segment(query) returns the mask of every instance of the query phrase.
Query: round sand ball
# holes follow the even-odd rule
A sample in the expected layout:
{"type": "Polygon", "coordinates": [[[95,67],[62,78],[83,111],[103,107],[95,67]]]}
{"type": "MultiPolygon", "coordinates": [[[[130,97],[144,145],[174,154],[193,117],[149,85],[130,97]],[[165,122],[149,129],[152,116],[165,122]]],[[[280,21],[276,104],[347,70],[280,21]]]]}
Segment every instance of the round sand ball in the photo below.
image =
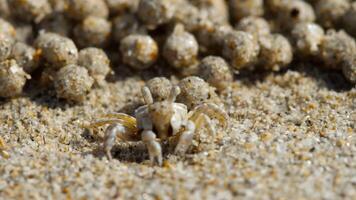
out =
{"type": "Polygon", "coordinates": [[[58,71],[58,69],[48,67],[44,67],[42,71],[41,72],[40,77],[38,81],[40,87],[45,88],[49,88],[53,86],[54,86],[54,80],[58,71]]]}
{"type": "Polygon", "coordinates": [[[205,54],[214,54],[215,52],[218,48],[214,42],[214,36],[213,32],[214,32],[216,25],[211,20],[205,19],[204,20],[203,19],[199,25],[199,27],[194,33],[194,35],[199,45],[199,51],[204,53],[205,54]]]}
{"type": "Polygon", "coordinates": [[[51,67],[58,68],[62,67],[69,64],[75,64],[77,61],[78,56],[78,52],[77,48],[72,40],[66,37],[61,36],[57,34],[51,33],[42,32],[38,37],[35,42],[35,47],[41,51],[42,51],[42,55],[45,60],[51,67]]]}
{"type": "Polygon", "coordinates": [[[356,55],[356,44],[354,39],[345,32],[341,30],[341,31],[336,32],[335,30],[328,30],[320,47],[320,59],[325,63],[325,67],[331,68],[334,69],[341,69],[341,62],[347,57],[356,55]]]}
{"type": "Polygon", "coordinates": [[[283,36],[279,34],[271,34],[260,38],[259,42],[260,42],[261,49],[260,54],[260,64],[262,68],[269,70],[278,71],[282,68],[287,66],[291,62],[293,58],[293,54],[291,45],[287,39],[283,36]]]}
{"type": "Polygon", "coordinates": [[[249,33],[253,35],[256,39],[260,37],[261,36],[270,34],[271,31],[268,23],[265,19],[261,17],[250,16],[248,17],[242,18],[239,22],[236,27],[236,29],[240,31],[244,31],[249,33]]]}
{"type": "Polygon", "coordinates": [[[175,7],[172,0],[140,0],[138,7],[137,14],[140,20],[150,29],[154,29],[158,26],[162,24],[167,23],[172,18],[174,13],[175,7]]]}
{"type": "Polygon", "coordinates": [[[350,56],[344,59],[342,66],[343,66],[342,70],[344,75],[349,82],[353,84],[356,84],[356,53],[354,56],[350,56]]]}
{"type": "Polygon", "coordinates": [[[163,55],[167,62],[172,66],[176,68],[185,68],[190,66],[196,63],[199,47],[197,42],[194,36],[188,32],[185,31],[183,25],[179,24],[175,26],[175,27],[172,33],[165,42],[163,49],[163,55]]]}
{"type": "Polygon", "coordinates": [[[168,98],[171,92],[172,87],[172,83],[167,78],[163,77],[156,77],[154,78],[149,80],[146,85],[150,90],[154,101],[162,101],[168,98]]]}
{"type": "Polygon", "coordinates": [[[342,64],[342,71],[345,77],[349,82],[355,85],[356,85],[356,54],[352,55],[354,56],[348,56],[344,57],[341,66],[342,64]]]}
{"type": "Polygon", "coordinates": [[[194,0],[189,2],[193,3],[192,4],[199,8],[199,10],[203,16],[205,16],[211,21],[215,24],[226,24],[228,23],[229,15],[228,8],[227,4],[225,0],[194,0]]]}
{"type": "Polygon", "coordinates": [[[113,15],[119,15],[130,12],[134,12],[137,10],[138,6],[140,0],[106,0],[107,5],[110,11],[110,14],[113,15]]]}
{"type": "Polygon", "coordinates": [[[247,0],[249,1],[243,0],[229,0],[230,9],[230,13],[232,13],[233,18],[235,22],[237,22],[241,19],[248,16],[262,16],[264,13],[264,4],[263,0],[247,0]]]}
{"type": "Polygon", "coordinates": [[[8,0],[0,0],[0,17],[8,19],[6,18],[10,17],[11,14],[8,3],[8,0]]]}
{"type": "Polygon", "coordinates": [[[294,43],[293,45],[298,53],[301,55],[306,56],[317,55],[319,51],[319,47],[324,37],[324,31],[319,25],[314,23],[307,22],[305,23],[300,23],[296,25],[293,29],[291,33],[293,42],[294,43]]]}
{"type": "Polygon", "coordinates": [[[158,46],[154,40],[154,39],[147,35],[133,34],[132,34],[125,37],[121,40],[120,49],[120,50],[122,57],[124,63],[136,69],[146,69],[148,68],[155,63],[158,57],[158,46]]]}
{"type": "Polygon", "coordinates": [[[12,49],[13,46],[15,42],[13,38],[7,35],[1,34],[0,35],[0,61],[2,61],[6,59],[10,56],[12,49]]]}
{"type": "Polygon", "coordinates": [[[352,3],[350,8],[345,14],[343,17],[343,28],[351,35],[355,38],[356,38],[356,25],[355,21],[356,17],[356,1],[352,3]]]}
{"type": "Polygon", "coordinates": [[[208,20],[204,20],[204,22],[200,24],[200,28],[195,31],[195,36],[199,44],[199,50],[204,53],[207,54],[213,55],[220,54],[221,52],[223,41],[226,35],[234,29],[228,24],[222,25],[216,25],[210,21],[208,20]]]}
{"type": "Polygon", "coordinates": [[[175,12],[173,17],[173,21],[177,24],[179,23],[184,25],[185,29],[190,32],[194,32],[195,31],[200,27],[200,23],[202,16],[202,14],[197,7],[193,5],[188,1],[182,0],[184,1],[178,1],[178,3],[174,5],[176,6],[175,12]]]}
{"type": "Polygon", "coordinates": [[[213,86],[219,90],[219,91],[223,90],[228,87],[231,83],[233,79],[233,74],[230,69],[229,66],[223,58],[215,56],[210,56],[203,58],[199,66],[200,73],[200,76],[212,86],[213,86]]]}
{"type": "Polygon", "coordinates": [[[194,76],[190,76],[181,80],[178,85],[180,87],[181,91],[180,95],[178,95],[177,102],[183,103],[183,104],[187,105],[188,109],[194,108],[194,107],[210,100],[211,98],[216,97],[215,93],[209,85],[209,84],[202,79],[198,77],[194,76]]]}
{"type": "Polygon", "coordinates": [[[311,22],[315,21],[315,14],[312,6],[308,3],[304,1],[300,0],[295,0],[291,1],[285,1],[285,3],[279,8],[278,13],[278,21],[281,25],[281,29],[291,30],[295,25],[301,22],[311,22]]]}
{"type": "Polygon", "coordinates": [[[77,44],[81,47],[88,47],[90,46],[101,47],[105,46],[108,42],[110,38],[111,30],[111,22],[103,18],[92,16],[88,16],[90,17],[85,18],[83,22],[75,27],[74,32],[75,39],[77,44]]]}
{"type": "Polygon", "coordinates": [[[16,23],[14,23],[14,26],[16,30],[16,35],[15,37],[16,41],[24,42],[25,43],[32,44],[34,40],[35,36],[34,35],[38,33],[35,31],[34,30],[34,26],[30,25],[32,24],[16,21],[16,23]]]}
{"type": "Polygon", "coordinates": [[[15,27],[9,22],[1,18],[0,19],[0,34],[6,35],[10,37],[15,37],[16,33],[15,27]]]}
{"type": "Polygon", "coordinates": [[[18,66],[18,65],[15,60],[11,59],[12,60],[7,60],[0,62],[0,97],[7,98],[17,96],[21,94],[22,92],[27,79],[30,79],[30,76],[24,72],[22,68],[18,66]]]}
{"type": "Polygon", "coordinates": [[[123,38],[131,34],[145,34],[146,32],[145,28],[142,26],[141,25],[137,17],[134,15],[130,13],[126,14],[119,15],[113,19],[112,24],[113,22],[113,39],[114,37],[115,41],[120,42],[122,38],[123,38]]]}
{"type": "Polygon", "coordinates": [[[232,26],[228,25],[223,25],[219,26],[215,26],[215,27],[212,32],[212,40],[215,46],[216,44],[219,48],[221,50],[224,44],[224,43],[226,36],[233,32],[234,32],[234,30],[232,26]]]}
{"type": "Polygon", "coordinates": [[[90,91],[94,81],[90,76],[87,69],[78,65],[70,64],[60,69],[57,73],[54,82],[55,89],[58,97],[63,98],[67,100],[76,102],[80,102],[84,101],[85,97],[90,91]]]}
{"type": "Polygon", "coordinates": [[[78,65],[85,67],[88,71],[90,76],[93,77],[96,82],[100,84],[101,82],[105,80],[105,78],[110,71],[110,61],[106,54],[102,49],[91,47],[83,49],[79,52],[78,61],[78,65]]]}
{"type": "Polygon", "coordinates": [[[235,70],[248,69],[253,69],[254,65],[257,61],[258,54],[260,49],[258,43],[252,34],[246,32],[240,31],[233,31],[227,35],[224,41],[223,48],[223,54],[225,58],[229,60],[231,65],[235,70]]]}
{"type": "Polygon", "coordinates": [[[39,62],[39,52],[34,49],[33,47],[21,42],[18,42],[13,46],[12,50],[11,55],[10,57],[14,59],[15,59],[19,66],[23,68],[26,73],[31,73],[38,68],[39,62]]]}
{"type": "Polygon", "coordinates": [[[307,2],[314,6],[315,6],[315,4],[320,0],[304,0],[307,2]]]}
{"type": "Polygon", "coordinates": [[[332,28],[338,26],[341,21],[343,15],[347,12],[350,7],[350,4],[348,0],[321,0],[323,1],[318,1],[318,2],[315,6],[315,10],[317,17],[319,23],[326,28],[332,28]]]}
{"type": "Polygon", "coordinates": [[[39,22],[46,16],[52,12],[51,6],[47,0],[8,0],[11,10],[11,11],[14,15],[22,20],[27,21],[33,21],[37,23],[39,22]]]}
{"type": "Polygon", "coordinates": [[[66,13],[72,18],[79,21],[83,20],[89,16],[94,16],[98,17],[107,18],[109,14],[109,11],[107,6],[105,2],[105,0],[68,0],[68,8],[66,13]]]}
{"type": "Polygon", "coordinates": [[[67,8],[68,4],[67,1],[69,0],[48,0],[54,12],[61,13],[59,12],[64,12],[67,8]]]}
{"type": "Polygon", "coordinates": [[[60,36],[58,34],[50,32],[42,31],[40,31],[38,36],[34,42],[35,49],[36,48],[41,48],[47,46],[48,46],[49,43],[53,40],[58,40],[58,39],[60,36]]]}
{"type": "Polygon", "coordinates": [[[56,33],[60,35],[68,37],[71,33],[72,31],[73,25],[69,19],[64,15],[64,14],[54,13],[50,15],[43,19],[39,25],[39,28],[48,32],[51,32],[56,33]]]}
{"type": "Polygon", "coordinates": [[[284,4],[290,0],[268,0],[264,2],[266,10],[266,11],[270,12],[267,14],[271,14],[273,15],[277,14],[280,9],[286,5],[284,4]]]}

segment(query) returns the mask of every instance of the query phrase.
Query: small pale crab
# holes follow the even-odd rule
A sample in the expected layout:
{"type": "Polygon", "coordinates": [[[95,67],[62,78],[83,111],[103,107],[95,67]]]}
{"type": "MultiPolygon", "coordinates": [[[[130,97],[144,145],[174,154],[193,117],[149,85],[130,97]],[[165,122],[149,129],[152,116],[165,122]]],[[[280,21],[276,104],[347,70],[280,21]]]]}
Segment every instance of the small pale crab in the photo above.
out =
{"type": "Polygon", "coordinates": [[[226,112],[215,104],[209,103],[205,103],[197,106],[189,112],[187,106],[181,103],[175,102],[176,98],[180,93],[180,88],[177,86],[172,87],[169,97],[164,100],[154,102],[151,92],[147,86],[142,87],[142,94],[146,105],[141,106],[135,110],[134,117],[123,113],[119,113],[104,115],[110,119],[104,120],[100,120],[90,124],[87,128],[96,128],[104,125],[109,124],[105,131],[103,148],[109,160],[112,160],[111,150],[114,145],[117,138],[122,141],[142,141],[147,148],[150,160],[152,164],[162,165],[162,149],[159,141],[164,141],[172,137],[176,138],[174,153],[180,155],[186,152],[192,142],[195,132],[205,126],[209,134],[215,135],[215,129],[211,121],[212,118],[216,118],[223,127],[228,127],[228,116],[226,112]]]}

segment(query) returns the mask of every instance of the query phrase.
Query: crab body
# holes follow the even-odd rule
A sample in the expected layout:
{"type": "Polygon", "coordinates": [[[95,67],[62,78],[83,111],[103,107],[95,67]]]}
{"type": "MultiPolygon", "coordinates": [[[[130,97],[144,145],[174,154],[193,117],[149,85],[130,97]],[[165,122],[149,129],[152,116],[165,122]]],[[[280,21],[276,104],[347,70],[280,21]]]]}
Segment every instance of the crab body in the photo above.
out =
{"type": "Polygon", "coordinates": [[[187,108],[184,104],[176,103],[172,105],[166,102],[158,102],[151,105],[139,107],[136,111],[135,114],[136,119],[141,119],[137,121],[137,126],[140,130],[151,129],[155,131],[158,138],[162,139],[166,139],[171,136],[176,134],[183,128],[186,123],[186,117],[188,112],[187,108]]]}
{"type": "Polygon", "coordinates": [[[227,126],[227,122],[228,118],[226,113],[220,108],[214,104],[202,104],[189,111],[186,105],[174,102],[181,89],[177,86],[172,88],[170,95],[167,99],[160,101],[154,102],[150,91],[147,87],[143,87],[142,92],[146,105],[141,106],[135,110],[134,117],[122,113],[110,114],[105,116],[112,119],[98,121],[92,124],[87,128],[93,128],[107,124],[111,124],[106,129],[103,147],[109,160],[112,160],[111,150],[117,138],[123,141],[142,141],[148,149],[149,156],[152,163],[162,165],[162,150],[159,141],[166,140],[172,137],[177,137],[175,151],[176,154],[184,154],[187,150],[192,142],[196,130],[206,125],[209,134],[215,134],[215,130],[210,120],[214,118],[218,119],[224,127],[227,126]]]}

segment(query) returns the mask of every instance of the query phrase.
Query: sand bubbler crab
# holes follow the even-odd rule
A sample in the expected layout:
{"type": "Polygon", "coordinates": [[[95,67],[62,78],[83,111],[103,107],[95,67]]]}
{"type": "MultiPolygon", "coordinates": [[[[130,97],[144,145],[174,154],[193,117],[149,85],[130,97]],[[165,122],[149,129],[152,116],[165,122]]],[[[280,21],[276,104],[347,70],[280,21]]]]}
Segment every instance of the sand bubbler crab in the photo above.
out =
{"type": "Polygon", "coordinates": [[[173,138],[175,145],[174,153],[181,155],[187,151],[193,140],[195,133],[205,126],[208,133],[214,135],[216,131],[211,120],[216,118],[223,128],[228,127],[228,115],[223,109],[212,103],[204,103],[195,107],[189,111],[186,105],[175,102],[176,98],[180,93],[180,88],[177,86],[172,87],[169,97],[164,100],[154,102],[151,92],[147,86],[142,87],[142,94],[146,105],[141,106],[135,110],[134,117],[123,113],[108,114],[104,116],[111,119],[100,120],[90,124],[87,128],[95,128],[109,124],[105,131],[103,148],[109,160],[112,160],[111,150],[114,145],[117,138],[122,141],[142,141],[145,145],[148,151],[149,157],[152,164],[162,165],[162,150],[160,142],[173,138]]]}

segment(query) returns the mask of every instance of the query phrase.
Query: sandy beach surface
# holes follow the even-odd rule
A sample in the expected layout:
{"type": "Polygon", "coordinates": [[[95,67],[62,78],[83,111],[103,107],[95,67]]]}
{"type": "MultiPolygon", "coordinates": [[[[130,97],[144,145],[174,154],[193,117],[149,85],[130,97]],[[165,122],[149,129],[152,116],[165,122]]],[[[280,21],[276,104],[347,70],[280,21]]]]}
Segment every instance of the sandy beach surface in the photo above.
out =
{"type": "Polygon", "coordinates": [[[107,84],[92,91],[82,105],[71,105],[56,98],[53,92],[46,90],[39,91],[36,86],[29,84],[23,97],[0,101],[0,134],[8,145],[9,159],[0,159],[0,199],[282,199],[356,199],[356,137],[355,133],[356,111],[356,89],[349,85],[339,72],[321,70],[314,66],[298,64],[282,72],[276,73],[237,75],[231,88],[219,94],[230,116],[230,129],[224,130],[218,129],[218,133],[215,137],[207,135],[205,130],[200,130],[190,152],[183,156],[172,155],[170,146],[165,146],[165,159],[163,167],[151,166],[147,158],[146,150],[141,143],[117,143],[113,151],[114,159],[110,163],[101,151],[103,128],[91,132],[82,128],[82,124],[99,118],[103,114],[113,112],[124,112],[132,115],[133,110],[143,103],[140,91],[146,80],[160,74],[166,76],[173,81],[179,79],[171,73],[151,71],[138,74],[126,69],[118,69],[118,74],[109,78],[107,84]]]}

